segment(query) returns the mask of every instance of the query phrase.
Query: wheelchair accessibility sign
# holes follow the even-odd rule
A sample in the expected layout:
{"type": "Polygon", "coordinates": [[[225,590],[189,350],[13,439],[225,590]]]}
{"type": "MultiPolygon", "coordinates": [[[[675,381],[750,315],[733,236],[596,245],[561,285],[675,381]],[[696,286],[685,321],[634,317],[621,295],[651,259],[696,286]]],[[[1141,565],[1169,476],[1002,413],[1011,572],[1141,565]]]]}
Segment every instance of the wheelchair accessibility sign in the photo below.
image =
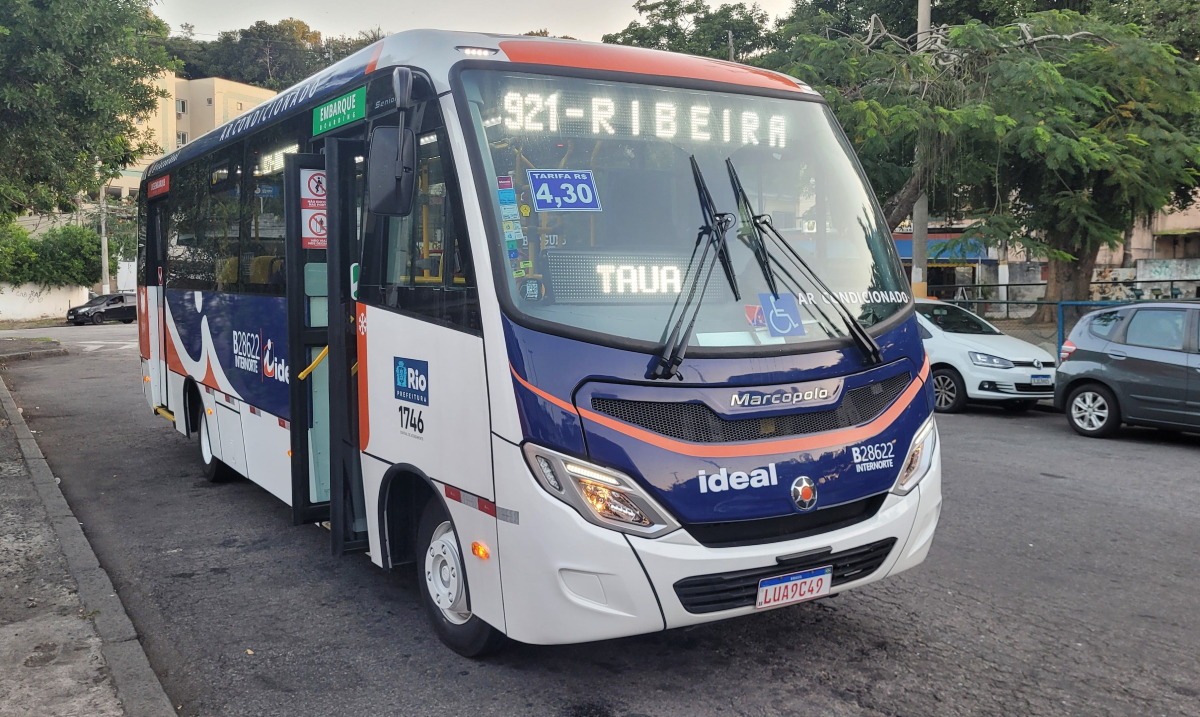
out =
{"type": "Polygon", "coordinates": [[[760,293],[759,298],[762,311],[762,318],[772,337],[804,336],[805,332],[796,298],[792,293],[780,293],[777,299],[772,293],[760,293]]]}

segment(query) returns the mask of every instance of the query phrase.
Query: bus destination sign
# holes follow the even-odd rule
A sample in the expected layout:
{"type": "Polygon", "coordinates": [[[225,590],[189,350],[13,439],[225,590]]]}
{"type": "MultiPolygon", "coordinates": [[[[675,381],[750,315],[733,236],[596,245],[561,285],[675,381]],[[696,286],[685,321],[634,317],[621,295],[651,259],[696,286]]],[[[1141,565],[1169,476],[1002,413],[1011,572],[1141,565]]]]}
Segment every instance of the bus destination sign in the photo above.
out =
{"type": "Polygon", "coordinates": [[[355,121],[362,119],[366,116],[366,87],[361,87],[356,90],[317,107],[313,111],[313,135],[315,136],[355,121]]]}

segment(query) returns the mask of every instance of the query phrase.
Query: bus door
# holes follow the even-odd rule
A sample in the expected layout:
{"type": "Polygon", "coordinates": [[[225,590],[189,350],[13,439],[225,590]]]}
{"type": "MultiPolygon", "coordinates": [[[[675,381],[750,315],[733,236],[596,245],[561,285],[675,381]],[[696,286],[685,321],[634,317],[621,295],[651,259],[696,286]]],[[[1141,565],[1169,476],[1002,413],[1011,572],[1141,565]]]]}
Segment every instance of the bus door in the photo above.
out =
{"type": "Polygon", "coordinates": [[[285,255],[287,291],[290,431],[293,523],[297,525],[329,520],[329,420],[328,363],[323,360],[328,354],[327,228],[325,207],[327,191],[324,156],[317,154],[285,154],[285,255]]]}
{"type": "Polygon", "coordinates": [[[356,287],[360,249],[365,143],[359,138],[329,138],[324,145],[328,185],[327,215],[330,239],[327,254],[327,275],[329,308],[328,355],[330,434],[330,514],[331,546],[333,554],[366,551],[369,545],[358,436],[358,337],[356,287]]]}
{"type": "Polygon", "coordinates": [[[352,378],[357,369],[353,277],[356,269],[363,146],[362,140],[328,138],[324,144],[325,154],[293,155],[286,166],[288,308],[290,364],[294,367],[290,382],[293,506],[294,523],[329,521],[333,553],[367,550],[367,524],[357,446],[357,381],[352,378]]]}
{"type": "Polygon", "coordinates": [[[175,410],[169,403],[166,327],[165,323],[166,309],[165,286],[166,248],[169,243],[170,219],[169,202],[164,198],[148,204],[148,231],[145,285],[147,289],[148,337],[151,350],[148,362],[152,405],[165,407],[169,410],[175,410]]]}

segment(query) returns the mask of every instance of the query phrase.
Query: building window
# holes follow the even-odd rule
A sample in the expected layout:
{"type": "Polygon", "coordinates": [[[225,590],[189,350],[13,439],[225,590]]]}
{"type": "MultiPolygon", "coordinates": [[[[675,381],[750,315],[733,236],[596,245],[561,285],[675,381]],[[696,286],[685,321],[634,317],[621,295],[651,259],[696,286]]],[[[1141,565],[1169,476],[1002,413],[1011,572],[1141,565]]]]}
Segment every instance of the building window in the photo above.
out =
{"type": "Polygon", "coordinates": [[[188,134],[185,132],[177,132],[177,148],[184,146],[188,143],[188,134]]]}
{"type": "Polygon", "coordinates": [[[239,112],[243,110],[243,103],[241,102],[237,102],[236,104],[236,108],[239,112]]]}
{"type": "Polygon", "coordinates": [[[211,98],[207,98],[206,102],[208,106],[212,106],[213,104],[213,98],[209,97],[211,98]]]}
{"type": "Polygon", "coordinates": [[[177,99],[176,102],[176,112],[182,114],[187,114],[187,100],[177,99]]]}

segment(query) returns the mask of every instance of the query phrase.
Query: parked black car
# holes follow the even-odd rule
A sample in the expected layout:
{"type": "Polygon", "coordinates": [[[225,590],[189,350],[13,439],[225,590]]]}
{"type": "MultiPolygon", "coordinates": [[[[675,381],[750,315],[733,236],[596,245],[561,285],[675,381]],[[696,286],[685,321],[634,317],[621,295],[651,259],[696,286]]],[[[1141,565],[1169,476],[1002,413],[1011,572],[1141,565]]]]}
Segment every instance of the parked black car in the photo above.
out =
{"type": "Polygon", "coordinates": [[[1079,321],[1062,347],[1055,385],[1055,406],[1064,411],[1072,428],[1083,436],[1100,437],[1112,435],[1122,423],[1186,430],[1200,430],[1200,302],[1156,302],[1109,308],[1091,313],[1079,321]]]}
{"type": "Polygon", "coordinates": [[[110,320],[118,320],[126,324],[131,323],[137,319],[137,304],[135,295],[131,293],[120,293],[96,296],[83,305],[69,309],[66,316],[67,322],[79,325],[86,323],[100,324],[110,320]]]}

